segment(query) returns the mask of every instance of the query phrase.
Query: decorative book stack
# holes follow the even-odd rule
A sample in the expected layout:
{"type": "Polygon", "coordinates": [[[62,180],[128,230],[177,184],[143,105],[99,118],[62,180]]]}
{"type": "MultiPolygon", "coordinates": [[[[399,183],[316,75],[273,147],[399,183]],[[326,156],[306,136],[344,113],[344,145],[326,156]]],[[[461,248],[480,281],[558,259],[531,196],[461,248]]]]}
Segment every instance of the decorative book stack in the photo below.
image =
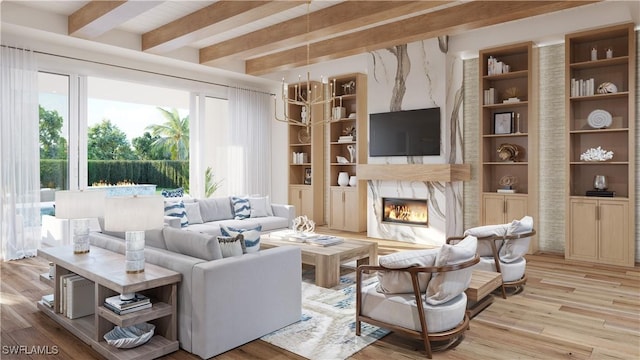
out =
{"type": "Polygon", "coordinates": [[[62,307],[62,314],[71,319],[74,319],[90,315],[94,313],[94,306],[93,302],[95,286],[93,282],[74,273],[72,273],[61,276],[60,287],[60,299],[62,307]]]}
{"type": "Polygon", "coordinates": [[[119,315],[122,315],[146,309],[151,308],[152,304],[150,300],[147,296],[140,294],[136,293],[132,299],[128,300],[122,300],[119,295],[113,296],[105,299],[104,306],[108,309],[119,315]]]}
{"type": "Polygon", "coordinates": [[[344,242],[344,239],[339,237],[326,235],[322,235],[317,237],[309,239],[306,242],[312,245],[316,246],[320,246],[324,247],[329,246],[336,245],[341,243],[344,242]]]}

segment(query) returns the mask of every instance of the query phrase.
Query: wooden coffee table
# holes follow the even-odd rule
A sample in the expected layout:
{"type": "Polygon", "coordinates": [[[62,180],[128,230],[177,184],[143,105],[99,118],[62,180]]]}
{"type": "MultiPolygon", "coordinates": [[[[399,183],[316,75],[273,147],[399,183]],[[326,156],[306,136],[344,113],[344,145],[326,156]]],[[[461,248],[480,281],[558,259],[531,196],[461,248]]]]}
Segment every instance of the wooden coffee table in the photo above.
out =
{"type": "Polygon", "coordinates": [[[268,248],[287,245],[297,246],[301,248],[302,263],[315,266],[316,285],[323,287],[328,288],[338,285],[340,274],[340,265],[346,262],[356,260],[358,265],[364,264],[377,265],[377,243],[373,242],[363,241],[345,238],[342,243],[325,247],[285,240],[273,239],[269,237],[269,233],[261,236],[261,247],[268,248]]]}

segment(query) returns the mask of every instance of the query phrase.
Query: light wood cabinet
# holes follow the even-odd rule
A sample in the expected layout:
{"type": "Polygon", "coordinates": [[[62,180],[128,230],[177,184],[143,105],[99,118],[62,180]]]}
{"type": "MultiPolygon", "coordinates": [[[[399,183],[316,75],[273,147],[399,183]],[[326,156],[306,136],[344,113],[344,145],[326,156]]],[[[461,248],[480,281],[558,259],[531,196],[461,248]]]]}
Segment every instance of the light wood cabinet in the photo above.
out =
{"type": "Polygon", "coordinates": [[[331,228],[345,231],[358,232],[363,230],[360,230],[361,223],[358,217],[362,210],[359,208],[360,204],[358,190],[355,188],[335,186],[330,188],[330,199],[332,206],[330,216],[330,220],[331,228]]]}
{"type": "Polygon", "coordinates": [[[619,240],[629,238],[629,229],[628,224],[629,212],[628,201],[617,199],[605,200],[604,199],[584,198],[572,198],[570,202],[570,223],[568,250],[571,254],[572,259],[613,264],[620,264],[633,263],[633,243],[619,240]]]}
{"type": "Polygon", "coordinates": [[[368,155],[367,142],[368,137],[367,124],[368,115],[367,102],[367,79],[365,74],[355,73],[335,77],[337,102],[326,107],[329,111],[333,107],[345,107],[344,117],[333,118],[328,125],[328,140],[329,194],[330,211],[329,216],[329,228],[334,229],[357,232],[366,231],[366,193],[367,183],[363,180],[357,180],[357,187],[350,186],[342,187],[338,186],[338,176],[340,172],[347,172],[349,176],[357,176],[356,168],[358,164],[366,164],[368,155]],[[352,140],[340,138],[351,134],[355,135],[352,140]],[[337,156],[342,157],[348,161],[338,161],[337,156]],[[355,152],[352,159],[350,149],[355,152]]]}
{"type": "Polygon", "coordinates": [[[634,266],[635,252],[635,215],[630,209],[635,209],[635,121],[636,41],[633,23],[565,35],[565,82],[566,136],[567,208],[568,212],[567,227],[568,240],[565,249],[565,258],[626,266],[634,266]],[[585,161],[580,156],[590,149],[598,147],[613,152],[613,158],[605,161],[585,161]],[[594,192],[594,178],[597,174],[606,176],[610,193],[594,192]],[[614,84],[617,90],[609,93],[598,93],[599,85],[608,82],[614,84]],[[580,82],[590,84],[585,91],[575,91],[580,82]]]}
{"type": "MultiPolygon", "coordinates": [[[[479,53],[479,100],[480,130],[479,149],[480,153],[479,174],[480,201],[482,205],[479,213],[481,225],[505,223],[529,214],[536,223],[538,216],[538,178],[538,138],[537,87],[535,83],[537,76],[537,64],[532,42],[518,44],[482,50],[479,53]],[[504,145],[510,149],[517,149],[518,155],[505,159],[499,149],[504,145]],[[499,193],[498,190],[510,190],[514,193],[499,193]]],[[[532,239],[530,252],[537,251],[537,236],[532,239]]]]}
{"type": "Polygon", "coordinates": [[[483,210],[482,212],[484,216],[483,221],[484,224],[501,224],[510,222],[515,219],[520,219],[528,214],[527,195],[508,195],[484,194],[483,210]]]}
{"type": "Polygon", "coordinates": [[[315,203],[314,201],[313,192],[310,186],[298,185],[289,185],[289,204],[295,207],[296,216],[312,214],[314,213],[314,207],[315,203]]]}
{"type": "MultiPolygon", "coordinates": [[[[289,182],[289,203],[296,207],[296,216],[305,215],[319,225],[324,224],[324,199],[323,195],[324,179],[324,158],[323,154],[324,148],[324,124],[320,121],[323,117],[323,110],[322,105],[316,105],[311,108],[313,124],[308,126],[291,123],[288,124],[289,158],[288,176],[289,182]],[[304,154],[298,157],[293,154],[304,154]]],[[[302,106],[292,104],[287,106],[287,117],[302,121],[302,106]]],[[[289,97],[294,99],[296,90],[306,96],[307,90],[307,83],[301,83],[288,86],[289,97]]],[[[309,86],[316,90],[322,88],[322,84],[315,82],[310,82],[309,86]]]]}

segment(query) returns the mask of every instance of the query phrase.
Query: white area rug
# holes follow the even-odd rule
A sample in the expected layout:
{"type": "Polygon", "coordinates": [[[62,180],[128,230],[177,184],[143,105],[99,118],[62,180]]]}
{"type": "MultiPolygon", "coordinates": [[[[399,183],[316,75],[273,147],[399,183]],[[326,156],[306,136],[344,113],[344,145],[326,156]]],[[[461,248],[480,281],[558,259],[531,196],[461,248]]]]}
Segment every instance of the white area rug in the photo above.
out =
{"type": "MultiPolygon", "coordinates": [[[[389,331],[362,322],[362,331],[359,337],[355,335],[355,285],[352,277],[341,277],[341,284],[332,289],[327,289],[302,281],[302,317],[300,321],[260,338],[267,342],[312,360],[340,360],[345,359],[377,340],[388,334],[389,331]]],[[[365,281],[365,284],[378,280],[374,277],[365,281]]]]}

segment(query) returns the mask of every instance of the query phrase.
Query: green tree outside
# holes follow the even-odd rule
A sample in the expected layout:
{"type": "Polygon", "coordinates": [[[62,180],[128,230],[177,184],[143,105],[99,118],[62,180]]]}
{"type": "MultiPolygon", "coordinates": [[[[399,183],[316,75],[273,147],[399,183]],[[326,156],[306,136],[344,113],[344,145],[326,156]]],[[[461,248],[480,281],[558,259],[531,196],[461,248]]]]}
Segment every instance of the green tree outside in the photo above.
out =
{"type": "Polygon", "coordinates": [[[39,130],[40,152],[40,158],[45,159],[67,159],[68,149],[67,140],[62,135],[62,129],[64,121],[63,117],[55,110],[47,110],[39,105],[39,130]]]}
{"type": "Polygon", "coordinates": [[[132,143],[136,156],[141,160],[170,160],[170,152],[165,152],[164,148],[155,145],[153,144],[159,140],[159,136],[152,136],[149,132],[145,132],[142,136],[133,138],[132,143]]]}
{"type": "Polygon", "coordinates": [[[171,111],[158,107],[161,112],[167,121],[162,124],[149,125],[146,129],[150,131],[153,137],[159,137],[154,141],[154,145],[168,150],[171,155],[171,160],[189,160],[189,120],[188,116],[181,119],[178,112],[174,107],[171,111]]]}
{"type": "Polygon", "coordinates": [[[88,160],[133,160],[137,159],[135,154],[130,145],[125,133],[107,119],[103,119],[100,123],[92,126],[88,129],[88,160]]]}

